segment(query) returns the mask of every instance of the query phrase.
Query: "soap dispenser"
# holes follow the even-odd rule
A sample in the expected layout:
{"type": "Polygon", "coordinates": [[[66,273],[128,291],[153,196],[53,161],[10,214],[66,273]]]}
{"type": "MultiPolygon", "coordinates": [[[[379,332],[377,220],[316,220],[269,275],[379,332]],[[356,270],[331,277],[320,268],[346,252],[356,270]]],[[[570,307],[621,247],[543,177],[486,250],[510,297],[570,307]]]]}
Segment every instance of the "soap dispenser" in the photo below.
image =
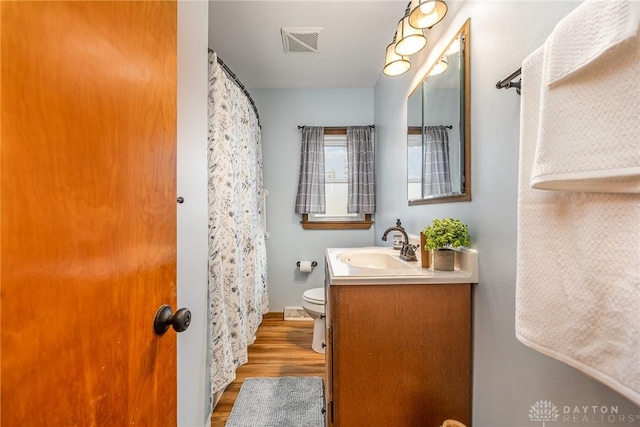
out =
{"type": "MultiPolygon", "coordinates": [[[[402,249],[403,243],[404,243],[404,239],[403,234],[397,231],[394,231],[393,238],[393,249],[398,250],[402,249]]],[[[400,219],[396,219],[396,227],[400,228],[404,230],[404,228],[402,227],[400,219]]]]}

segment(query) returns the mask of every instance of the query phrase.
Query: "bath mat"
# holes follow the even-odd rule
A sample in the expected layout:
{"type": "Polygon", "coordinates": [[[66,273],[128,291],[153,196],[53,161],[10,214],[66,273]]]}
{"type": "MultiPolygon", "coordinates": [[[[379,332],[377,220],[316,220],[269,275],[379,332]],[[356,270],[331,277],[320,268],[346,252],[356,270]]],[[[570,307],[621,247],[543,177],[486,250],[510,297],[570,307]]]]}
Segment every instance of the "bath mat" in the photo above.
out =
{"type": "Polygon", "coordinates": [[[284,377],[268,378],[259,377],[255,378],[245,378],[225,427],[321,427],[325,426],[323,410],[324,404],[322,379],[318,377],[284,377]]]}
{"type": "Polygon", "coordinates": [[[285,307],[284,316],[284,321],[314,321],[306,312],[302,307],[285,307]]]}

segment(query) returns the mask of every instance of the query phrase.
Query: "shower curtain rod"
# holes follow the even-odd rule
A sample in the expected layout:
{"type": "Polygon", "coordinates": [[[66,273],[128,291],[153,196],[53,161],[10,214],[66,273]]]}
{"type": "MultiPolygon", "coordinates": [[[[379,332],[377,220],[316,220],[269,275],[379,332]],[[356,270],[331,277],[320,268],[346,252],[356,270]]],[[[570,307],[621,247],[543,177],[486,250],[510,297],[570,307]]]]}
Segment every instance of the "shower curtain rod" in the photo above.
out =
{"type": "Polygon", "coordinates": [[[517,93],[520,94],[521,90],[521,79],[517,82],[513,82],[512,80],[521,75],[521,68],[518,69],[505,78],[501,80],[496,83],[496,88],[500,89],[503,88],[509,89],[510,88],[516,88],[517,93]]]}
{"type": "MultiPolygon", "coordinates": [[[[256,116],[258,122],[258,126],[261,127],[260,123],[260,119],[257,107],[254,101],[249,93],[244,86],[237,77],[231,70],[223,61],[220,56],[216,54],[217,61],[223,69],[227,74],[242,91],[247,97],[252,106],[256,116]]],[[[208,48],[208,52],[216,53],[212,49],[208,48]]]]}

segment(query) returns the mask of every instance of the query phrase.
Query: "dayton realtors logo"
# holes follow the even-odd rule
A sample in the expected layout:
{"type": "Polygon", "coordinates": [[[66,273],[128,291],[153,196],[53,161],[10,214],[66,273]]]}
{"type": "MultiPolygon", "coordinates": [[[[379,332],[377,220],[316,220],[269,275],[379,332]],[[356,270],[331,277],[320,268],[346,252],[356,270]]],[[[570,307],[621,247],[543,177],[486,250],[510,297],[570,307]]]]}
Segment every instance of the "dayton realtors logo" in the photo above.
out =
{"type": "Polygon", "coordinates": [[[546,427],[546,422],[555,422],[559,417],[559,413],[557,408],[551,401],[541,400],[532,405],[529,411],[529,420],[537,422],[542,422],[542,426],[546,427]]]}
{"type": "Polygon", "coordinates": [[[627,414],[621,413],[617,405],[612,406],[602,405],[564,405],[559,408],[553,402],[546,400],[540,400],[530,407],[528,416],[531,422],[542,422],[542,427],[547,427],[546,423],[559,421],[561,425],[584,425],[593,423],[595,425],[613,425],[617,426],[624,425],[640,425],[640,414],[627,414]]]}

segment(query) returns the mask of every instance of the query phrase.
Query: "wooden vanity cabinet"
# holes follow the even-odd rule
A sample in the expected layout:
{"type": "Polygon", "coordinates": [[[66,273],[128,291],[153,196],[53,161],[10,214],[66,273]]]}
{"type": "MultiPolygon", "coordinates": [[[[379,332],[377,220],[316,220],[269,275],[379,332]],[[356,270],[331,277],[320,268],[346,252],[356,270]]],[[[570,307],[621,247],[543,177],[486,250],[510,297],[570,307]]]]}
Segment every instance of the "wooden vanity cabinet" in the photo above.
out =
{"type": "Polygon", "coordinates": [[[471,284],[346,285],[327,285],[326,389],[327,409],[327,425],[338,427],[439,427],[445,419],[455,419],[471,427],[471,284]]]}

